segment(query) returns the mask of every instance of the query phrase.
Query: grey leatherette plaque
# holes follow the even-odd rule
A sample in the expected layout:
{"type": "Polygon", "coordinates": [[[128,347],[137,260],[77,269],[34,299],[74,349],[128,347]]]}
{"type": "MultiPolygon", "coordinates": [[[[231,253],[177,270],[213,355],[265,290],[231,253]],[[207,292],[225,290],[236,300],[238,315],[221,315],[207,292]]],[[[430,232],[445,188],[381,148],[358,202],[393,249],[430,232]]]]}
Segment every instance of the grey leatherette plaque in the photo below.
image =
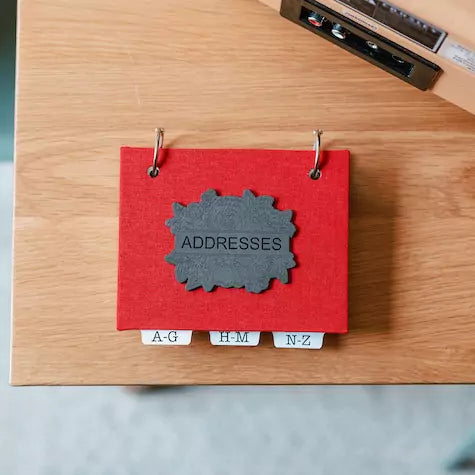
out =
{"type": "Polygon", "coordinates": [[[210,292],[215,286],[240,288],[244,287],[248,292],[258,293],[268,288],[271,279],[276,278],[286,285],[289,281],[288,270],[296,265],[290,247],[291,239],[295,232],[295,227],[292,223],[292,210],[281,211],[273,207],[274,198],[270,196],[256,196],[249,190],[245,190],[241,196],[219,196],[215,190],[211,189],[202,194],[201,200],[184,206],[178,203],[173,203],[174,216],[165,222],[174,236],[174,250],[165,257],[166,261],[175,265],[175,275],[178,282],[182,283],[186,282],[186,289],[191,290],[201,287],[210,292]]]}

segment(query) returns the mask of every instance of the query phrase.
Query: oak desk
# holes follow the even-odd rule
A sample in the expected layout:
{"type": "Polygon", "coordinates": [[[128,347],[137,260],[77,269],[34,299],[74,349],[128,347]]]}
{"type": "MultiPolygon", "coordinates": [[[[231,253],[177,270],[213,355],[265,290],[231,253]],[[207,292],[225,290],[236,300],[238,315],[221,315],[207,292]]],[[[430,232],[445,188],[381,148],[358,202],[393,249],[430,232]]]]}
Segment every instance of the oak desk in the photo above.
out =
{"type": "Polygon", "coordinates": [[[340,383],[475,382],[475,118],[452,105],[408,85],[277,16],[272,10],[253,0],[183,0],[179,2],[107,0],[23,0],[19,2],[19,55],[17,84],[16,177],[12,367],[12,384],[340,383]],[[156,125],[165,127],[168,147],[311,148],[313,127],[325,129],[324,148],[348,148],[352,151],[350,247],[350,333],[345,336],[327,336],[322,351],[274,350],[270,334],[264,334],[257,348],[211,347],[206,333],[195,334],[191,347],[144,347],[137,332],[115,332],[119,146],[152,146],[156,125]]]}

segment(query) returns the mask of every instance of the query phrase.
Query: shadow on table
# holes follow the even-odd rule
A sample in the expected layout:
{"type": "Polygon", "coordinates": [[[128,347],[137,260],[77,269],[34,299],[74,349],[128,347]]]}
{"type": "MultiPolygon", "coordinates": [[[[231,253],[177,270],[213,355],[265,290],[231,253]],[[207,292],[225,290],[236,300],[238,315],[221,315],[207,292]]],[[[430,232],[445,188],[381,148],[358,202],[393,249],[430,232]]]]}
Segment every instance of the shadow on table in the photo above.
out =
{"type": "MultiPolygon", "coordinates": [[[[362,162],[356,154],[352,154],[350,178],[350,212],[349,235],[349,332],[353,334],[358,333],[387,333],[390,329],[392,281],[393,248],[395,240],[394,232],[398,179],[386,162],[374,160],[365,162],[365,167],[361,166],[362,162]]],[[[329,334],[325,336],[324,346],[338,346],[341,335],[329,334]]]]}

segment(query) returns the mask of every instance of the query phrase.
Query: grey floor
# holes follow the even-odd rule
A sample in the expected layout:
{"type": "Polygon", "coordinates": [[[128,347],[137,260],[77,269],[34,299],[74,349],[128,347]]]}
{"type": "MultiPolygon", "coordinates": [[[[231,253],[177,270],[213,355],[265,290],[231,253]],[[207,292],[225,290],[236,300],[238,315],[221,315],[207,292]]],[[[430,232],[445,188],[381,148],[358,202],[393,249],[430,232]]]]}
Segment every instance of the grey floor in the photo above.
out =
{"type": "Polygon", "coordinates": [[[139,394],[118,387],[12,388],[8,386],[11,217],[11,163],[0,162],[0,475],[69,474],[240,474],[409,474],[439,474],[475,426],[475,386],[339,387],[209,387],[164,389],[153,393],[139,394]]]}

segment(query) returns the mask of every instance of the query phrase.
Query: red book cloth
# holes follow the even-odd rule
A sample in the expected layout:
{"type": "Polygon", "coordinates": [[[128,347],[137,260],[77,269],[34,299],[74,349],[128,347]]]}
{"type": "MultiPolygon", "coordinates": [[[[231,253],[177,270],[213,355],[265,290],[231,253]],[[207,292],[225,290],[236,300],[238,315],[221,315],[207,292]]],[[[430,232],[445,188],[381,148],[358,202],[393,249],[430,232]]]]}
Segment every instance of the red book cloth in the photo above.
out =
{"type": "Polygon", "coordinates": [[[190,149],[163,149],[160,158],[160,173],[155,179],[147,176],[147,169],[152,163],[153,149],[123,147],[121,151],[117,328],[121,330],[136,329],[152,329],[246,331],[305,331],[343,333],[347,332],[348,308],[348,215],[349,193],[349,151],[323,151],[321,161],[322,177],[318,180],[309,179],[308,172],[313,164],[315,152],[282,150],[190,149]],[[216,288],[209,293],[202,288],[189,291],[174,276],[175,267],[163,259],[174,249],[174,236],[164,222],[173,216],[172,203],[177,202],[185,205],[200,201],[201,195],[211,187],[221,195],[242,195],[243,190],[250,189],[255,195],[269,195],[275,198],[274,205],[278,210],[293,210],[293,222],[297,230],[290,244],[297,266],[289,270],[289,284],[272,279],[268,290],[257,294],[248,292],[243,288],[216,288]]]}

